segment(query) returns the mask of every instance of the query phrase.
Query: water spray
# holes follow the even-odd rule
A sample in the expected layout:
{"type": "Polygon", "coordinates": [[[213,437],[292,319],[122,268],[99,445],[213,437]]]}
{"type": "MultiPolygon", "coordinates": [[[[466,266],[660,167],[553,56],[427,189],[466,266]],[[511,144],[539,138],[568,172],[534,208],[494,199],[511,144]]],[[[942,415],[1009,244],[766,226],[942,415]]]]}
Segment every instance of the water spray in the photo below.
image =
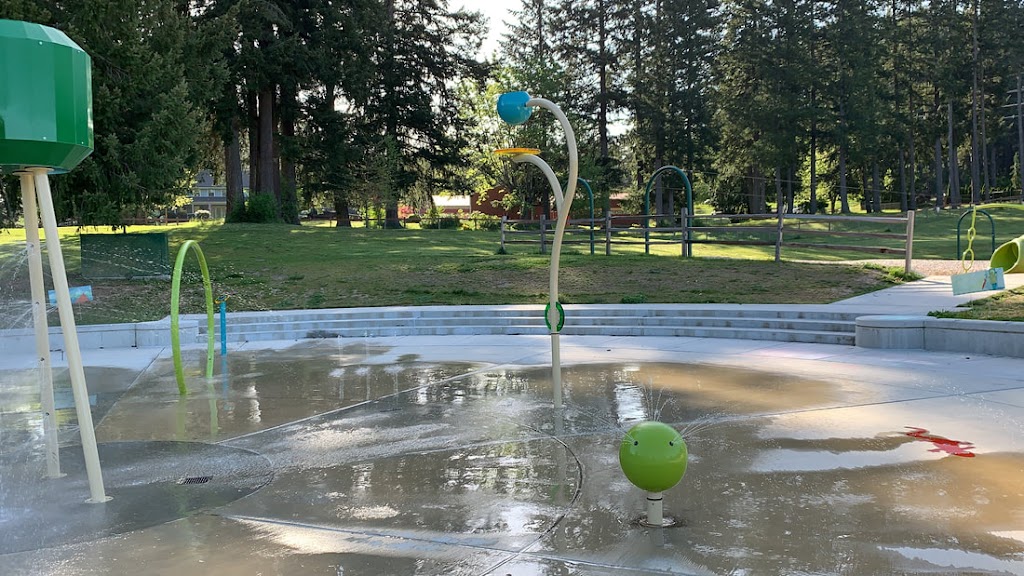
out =
{"type": "MultiPolygon", "coordinates": [[[[40,24],[0,19],[0,54],[10,54],[16,57],[0,58],[0,171],[19,174],[25,210],[26,239],[29,251],[37,353],[40,371],[49,372],[48,326],[42,296],[44,292],[38,230],[39,218],[43,226],[79,426],[90,492],[90,504],[109,501],[104,488],[84,371],[48,175],[70,172],[93,151],[94,137],[92,120],[91,58],[63,32],[40,24]]],[[[48,477],[60,476],[53,405],[52,375],[41,375],[40,380],[46,439],[48,477]]]]}
{"type": "Polygon", "coordinates": [[[688,448],[678,431],[664,423],[653,421],[646,421],[633,426],[624,437],[620,446],[619,455],[620,466],[629,481],[639,488],[647,492],[646,518],[643,524],[654,527],[662,527],[668,525],[664,519],[663,506],[663,493],[677,484],[686,472],[688,457],[688,448]]]}

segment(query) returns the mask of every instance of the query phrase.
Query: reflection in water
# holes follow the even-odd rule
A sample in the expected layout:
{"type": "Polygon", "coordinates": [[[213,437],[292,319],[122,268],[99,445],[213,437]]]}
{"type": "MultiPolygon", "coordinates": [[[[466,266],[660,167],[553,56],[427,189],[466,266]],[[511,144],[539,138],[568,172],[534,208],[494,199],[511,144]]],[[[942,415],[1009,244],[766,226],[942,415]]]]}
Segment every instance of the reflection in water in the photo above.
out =
{"type": "MultiPolygon", "coordinates": [[[[918,440],[891,429],[820,440],[763,436],[764,429],[777,415],[879,401],[868,392],[849,393],[834,384],[776,374],[693,365],[643,364],[566,366],[564,418],[552,420],[549,371],[545,368],[494,370],[426,385],[388,400],[398,411],[371,404],[245,440],[240,445],[261,450],[289,471],[265,493],[266,498],[319,523],[372,527],[373,531],[436,542],[472,543],[505,549],[534,541],[536,554],[579,562],[698,574],[761,573],[884,574],[913,572],[912,563],[892,549],[941,547],[980,555],[1024,570],[1024,543],[992,534],[1014,530],[1024,516],[1024,492],[1011,481],[1024,471],[1021,454],[979,455],[966,467],[919,448],[918,440]],[[667,493],[667,514],[679,519],[682,526],[652,535],[635,522],[643,515],[643,495],[623,478],[616,457],[622,427],[659,414],[680,431],[692,427],[690,469],[682,483],[667,493]],[[296,502],[289,487],[310,485],[316,478],[324,492],[349,496],[331,507],[313,499],[296,502]],[[399,511],[385,518],[359,512],[378,506],[399,511]],[[566,451],[549,442],[552,435],[566,441],[566,451]]],[[[559,574],[566,564],[522,559],[512,564],[526,574],[559,574]]],[[[245,516],[274,516],[273,506],[251,502],[245,516]]],[[[402,554],[399,549],[387,549],[382,555],[402,554]]]]}
{"type": "Polygon", "coordinates": [[[928,451],[931,452],[941,452],[956,456],[965,457],[973,457],[976,455],[972,451],[975,447],[970,442],[966,442],[954,440],[931,434],[926,429],[914,427],[907,427],[912,431],[905,434],[910,437],[930,442],[936,447],[928,451]]]}
{"type": "MultiPolygon", "coordinates": [[[[389,353],[386,348],[330,342],[283,351],[240,354],[229,361],[230,378],[211,393],[200,378],[185,401],[185,434],[207,439],[210,433],[210,394],[217,393],[218,441],[257,452],[274,463],[275,480],[255,494],[217,511],[224,523],[208,535],[236,530],[274,551],[274,561],[321,562],[344,574],[619,574],[617,566],[669,574],[915,574],[947,571],[1023,573],[1024,457],[1018,452],[977,452],[969,459],[929,450],[935,445],[968,446],[925,431],[911,437],[900,423],[878,430],[878,421],[853,419],[819,439],[800,427],[848,405],[875,405],[892,399],[882,390],[739,369],[663,363],[566,366],[563,371],[565,411],[558,418],[551,407],[551,376],[547,367],[482,369],[471,364],[385,363],[368,361],[368,355],[389,353]],[[643,495],[623,477],[616,458],[623,427],[657,417],[685,434],[691,454],[687,476],[666,494],[666,514],[681,520],[678,528],[650,531],[635,523],[643,515],[643,495]],[[773,425],[794,412],[804,419],[773,425]]],[[[110,411],[98,431],[105,440],[173,436],[178,398],[169,361],[146,374],[110,411]]],[[[990,448],[978,432],[966,429],[954,433],[990,448]]],[[[192,362],[195,375],[202,370],[198,354],[192,362]]],[[[185,538],[192,550],[206,545],[185,538]]]]}

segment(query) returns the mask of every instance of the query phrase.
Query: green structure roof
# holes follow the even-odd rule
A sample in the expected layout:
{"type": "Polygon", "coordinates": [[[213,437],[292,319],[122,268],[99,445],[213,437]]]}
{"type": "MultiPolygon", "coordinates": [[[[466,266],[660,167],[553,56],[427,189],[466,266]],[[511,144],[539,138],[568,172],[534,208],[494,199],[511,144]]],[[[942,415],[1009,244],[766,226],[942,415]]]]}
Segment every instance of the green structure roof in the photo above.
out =
{"type": "Polygon", "coordinates": [[[70,171],[92,152],[94,144],[92,114],[91,58],[60,30],[32,23],[0,19],[0,170],[8,172],[30,167],[48,167],[57,172],[70,171]]]}

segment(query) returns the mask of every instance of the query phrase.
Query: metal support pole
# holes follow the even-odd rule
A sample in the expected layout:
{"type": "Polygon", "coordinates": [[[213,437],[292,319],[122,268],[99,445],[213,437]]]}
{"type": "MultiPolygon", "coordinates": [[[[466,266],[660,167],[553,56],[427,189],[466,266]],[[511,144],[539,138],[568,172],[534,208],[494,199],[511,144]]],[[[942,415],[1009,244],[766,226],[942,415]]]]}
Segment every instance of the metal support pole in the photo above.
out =
{"type": "Polygon", "coordinates": [[[663,493],[659,492],[649,492],[646,497],[647,505],[647,524],[653,526],[664,526],[663,505],[663,493]]]}
{"type": "Polygon", "coordinates": [[[39,220],[33,175],[29,172],[19,172],[24,212],[24,222],[28,255],[36,349],[38,361],[37,368],[42,410],[47,469],[47,478],[57,478],[63,476],[60,469],[58,434],[55,411],[47,315],[47,303],[39,233],[39,220]]]}
{"type": "Polygon", "coordinates": [[[221,356],[227,356],[227,322],[226,313],[227,295],[222,297],[219,303],[220,321],[221,356]]]}
{"type": "Polygon", "coordinates": [[[48,178],[48,168],[32,168],[47,245],[47,249],[58,306],[58,310],[64,339],[72,388],[77,414],[91,497],[86,501],[90,503],[101,503],[111,500],[105,493],[83,366],[66,273],[48,178]]]}

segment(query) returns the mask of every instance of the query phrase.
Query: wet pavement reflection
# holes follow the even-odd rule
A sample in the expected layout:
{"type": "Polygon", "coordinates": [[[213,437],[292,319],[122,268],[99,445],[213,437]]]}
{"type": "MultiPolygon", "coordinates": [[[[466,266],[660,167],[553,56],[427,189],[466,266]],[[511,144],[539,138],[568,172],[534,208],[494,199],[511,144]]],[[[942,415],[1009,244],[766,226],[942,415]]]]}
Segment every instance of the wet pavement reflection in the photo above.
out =
{"type": "Polygon", "coordinates": [[[262,430],[311,416],[396,394],[403,390],[446,379],[473,370],[471,363],[442,365],[406,363],[387,365],[363,365],[362,360],[388,350],[361,344],[327,345],[317,344],[293,346],[286,351],[266,350],[229,354],[226,363],[215,363],[215,376],[208,381],[205,377],[205,352],[193,351],[186,356],[188,396],[179,396],[170,358],[159,360],[97,425],[97,438],[101,441],[145,439],[149,440],[216,441],[262,430]]]}
{"type": "Polygon", "coordinates": [[[81,574],[125,571],[148,574],[176,571],[228,574],[487,574],[496,576],[654,574],[1024,574],[1024,420],[1018,407],[988,402],[981,396],[941,396],[932,388],[900,387],[898,375],[884,383],[832,377],[823,369],[819,378],[700,364],[614,362],[564,367],[565,410],[554,412],[549,368],[466,363],[374,362],[372,357],[393,352],[387,348],[319,342],[278,351],[244,352],[229,360],[227,380],[192,378],[189,399],[179,402],[169,361],[156,363],[106,412],[97,430],[101,440],[202,440],[265,459],[274,479],[250,495],[205,508],[197,515],[96,542],[6,555],[1,560],[25,574],[81,574]],[[644,495],[623,477],[616,457],[624,430],[645,419],[659,419],[680,429],[689,446],[691,464],[681,483],[665,494],[666,515],[676,520],[673,528],[652,529],[640,526],[644,495]],[[55,559],[59,568],[47,573],[33,566],[44,558],[55,559]],[[971,458],[942,448],[970,446],[971,458]]]}

